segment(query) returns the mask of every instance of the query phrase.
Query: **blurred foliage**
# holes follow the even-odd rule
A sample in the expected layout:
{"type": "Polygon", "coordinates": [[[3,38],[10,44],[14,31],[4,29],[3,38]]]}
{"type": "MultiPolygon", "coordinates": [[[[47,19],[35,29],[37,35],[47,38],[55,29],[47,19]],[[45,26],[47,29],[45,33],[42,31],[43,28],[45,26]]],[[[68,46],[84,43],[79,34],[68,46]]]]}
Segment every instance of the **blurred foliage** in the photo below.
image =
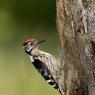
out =
{"type": "Polygon", "coordinates": [[[58,56],[59,40],[58,35],[56,31],[56,26],[55,9],[56,11],[55,4],[55,0],[46,0],[48,1],[42,0],[23,0],[0,0],[0,94],[3,95],[58,95],[57,91],[53,90],[43,79],[37,72],[24,52],[22,48],[22,44],[27,38],[31,38],[31,37],[35,38],[39,40],[45,39],[46,41],[40,48],[45,51],[49,52],[55,55],[56,56],[58,56]]]}

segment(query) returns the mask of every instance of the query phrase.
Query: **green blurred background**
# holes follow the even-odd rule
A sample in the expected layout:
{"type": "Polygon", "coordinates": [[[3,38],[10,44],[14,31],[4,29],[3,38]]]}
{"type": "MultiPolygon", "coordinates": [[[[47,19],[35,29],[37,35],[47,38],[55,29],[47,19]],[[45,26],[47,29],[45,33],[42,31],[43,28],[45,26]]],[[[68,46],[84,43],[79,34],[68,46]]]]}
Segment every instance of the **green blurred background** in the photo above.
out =
{"type": "Polygon", "coordinates": [[[49,52],[53,54],[57,57],[58,56],[59,40],[58,35],[56,29],[56,7],[55,0],[0,0],[0,95],[59,95],[59,93],[49,86],[38,73],[33,66],[30,61],[26,54],[24,52],[22,48],[22,43],[27,39],[33,37],[31,38],[35,38],[39,40],[45,39],[46,41],[40,48],[45,51],[49,52]]]}

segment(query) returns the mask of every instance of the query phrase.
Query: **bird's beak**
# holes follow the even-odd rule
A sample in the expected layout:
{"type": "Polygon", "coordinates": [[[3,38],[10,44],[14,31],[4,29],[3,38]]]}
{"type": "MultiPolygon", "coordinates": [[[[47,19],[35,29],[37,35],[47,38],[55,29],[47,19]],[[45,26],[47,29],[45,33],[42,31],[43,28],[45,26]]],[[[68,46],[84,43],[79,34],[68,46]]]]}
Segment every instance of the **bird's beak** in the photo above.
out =
{"type": "Polygon", "coordinates": [[[38,41],[38,45],[40,45],[40,44],[45,42],[45,40],[40,40],[42,41],[38,41]]]}

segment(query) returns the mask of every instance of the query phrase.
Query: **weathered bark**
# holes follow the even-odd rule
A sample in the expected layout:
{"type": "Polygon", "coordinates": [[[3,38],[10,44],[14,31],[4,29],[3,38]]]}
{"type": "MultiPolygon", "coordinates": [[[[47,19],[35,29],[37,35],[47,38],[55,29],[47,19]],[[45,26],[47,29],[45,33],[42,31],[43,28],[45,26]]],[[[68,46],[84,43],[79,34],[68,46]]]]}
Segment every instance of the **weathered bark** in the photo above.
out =
{"type": "Polygon", "coordinates": [[[61,67],[64,69],[61,69],[62,74],[63,84],[65,91],[65,95],[95,95],[95,0],[58,0],[56,1],[57,7],[57,28],[59,32],[60,36],[61,44],[61,52],[60,61],[61,67]]]}

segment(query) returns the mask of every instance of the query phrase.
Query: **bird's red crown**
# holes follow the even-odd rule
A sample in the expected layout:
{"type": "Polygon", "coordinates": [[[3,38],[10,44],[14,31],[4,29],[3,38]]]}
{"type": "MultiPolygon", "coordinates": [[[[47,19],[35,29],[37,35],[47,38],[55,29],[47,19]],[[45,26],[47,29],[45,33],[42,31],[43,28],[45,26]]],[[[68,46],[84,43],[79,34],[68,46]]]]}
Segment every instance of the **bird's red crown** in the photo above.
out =
{"type": "Polygon", "coordinates": [[[23,46],[33,44],[35,40],[36,42],[36,39],[35,39],[30,39],[26,40],[23,44],[23,46]]]}

